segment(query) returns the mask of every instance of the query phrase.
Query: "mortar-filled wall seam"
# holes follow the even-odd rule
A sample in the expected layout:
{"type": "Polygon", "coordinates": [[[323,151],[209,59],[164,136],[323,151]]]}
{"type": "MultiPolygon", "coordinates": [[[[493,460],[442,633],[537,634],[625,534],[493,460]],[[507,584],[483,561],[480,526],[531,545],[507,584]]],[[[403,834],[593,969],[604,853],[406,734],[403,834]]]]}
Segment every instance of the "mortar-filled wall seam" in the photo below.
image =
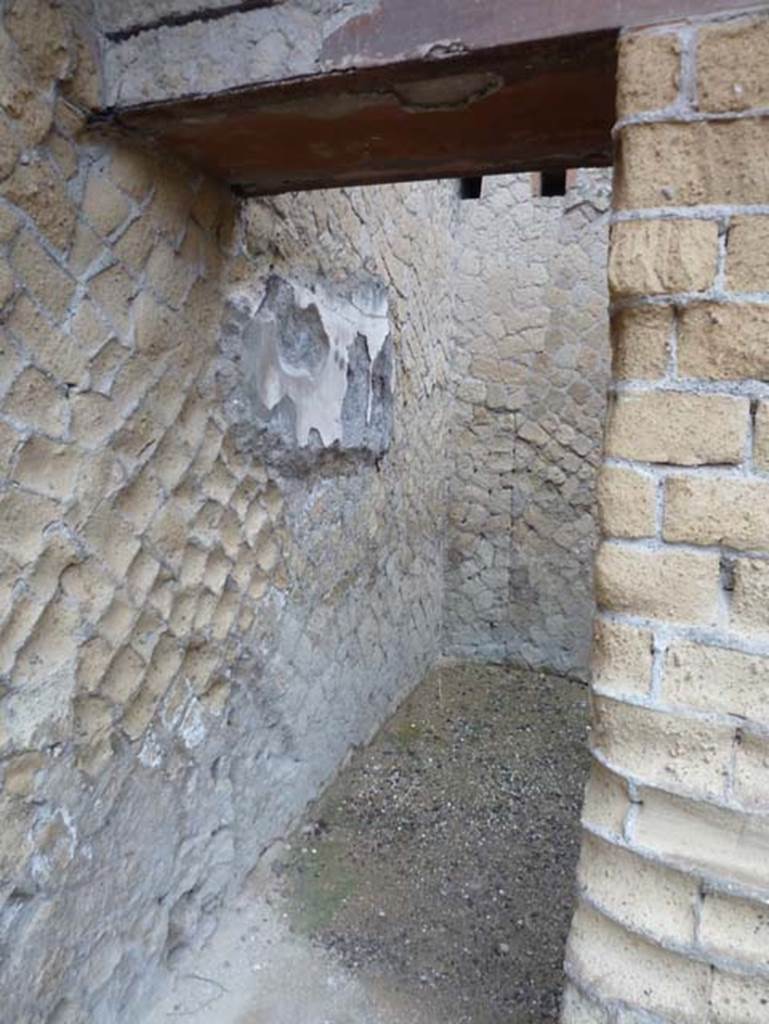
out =
{"type": "Polygon", "coordinates": [[[604,465],[610,468],[625,468],[640,472],[656,481],[664,481],[672,476],[681,477],[712,478],[728,478],[734,480],[744,480],[747,476],[762,479],[766,474],[755,469],[746,470],[745,464],[708,464],[689,466],[646,461],[611,455],[604,458],[604,465]]]}
{"type": "Polygon", "coordinates": [[[626,309],[642,308],[648,306],[673,306],[685,308],[694,305],[709,302],[717,305],[754,306],[766,306],[769,302],[769,291],[742,293],[729,290],[722,290],[714,285],[709,288],[694,292],[667,292],[661,291],[648,294],[614,298],[611,307],[611,312],[616,313],[626,309]]]}
{"type": "MultiPolygon", "coordinates": [[[[597,899],[588,895],[582,886],[578,886],[578,899],[621,928],[655,946],[682,957],[711,966],[726,973],[737,974],[745,977],[769,979],[769,967],[764,967],[720,954],[707,951],[693,939],[691,943],[680,943],[663,936],[658,932],[638,925],[618,916],[597,899]]],[[[678,872],[693,877],[699,877],[699,872],[678,872]]],[[[669,870],[671,865],[665,865],[669,870]]]]}
{"type": "MultiPolygon", "coordinates": [[[[580,995],[594,1006],[602,1015],[599,1024],[622,1024],[622,1018],[626,1012],[638,1012],[626,1002],[615,1000],[606,1000],[605,996],[600,993],[596,987],[577,974],[569,959],[567,950],[567,957],[564,968],[566,976],[570,984],[578,991],[580,995]]],[[[643,1015],[643,1024],[678,1024],[672,1018],[645,1011],[643,1015]]],[[[594,1021],[599,1022],[597,1016],[594,1021]]]]}
{"type": "MultiPolygon", "coordinates": [[[[737,548],[727,544],[697,544],[693,542],[667,540],[650,537],[610,537],[604,541],[616,548],[621,548],[629,550],[638,550],[657,553],[664,552],[683,552],[695,555],[725,555],[737,558],[746,558],[762,561],[769,559],[769,552],[765,549],[737,548]]],[[[745,480],[744,476],[738,479],[745,480]]]]}
{"type": "MultiPolygon", "coordinates": [[[[615,776],[624,780],[628,785],[636,787],[639,794],[650,790],[689,803],[693,806],[703,807],[748,819],[752,818],[764,824],[769,820],[766,813],[737,803],[715,798],[712,794],[704,794],[702,790],[696,791],[672,784],[667,784],[663,787],[651,780],[646,779],[617,765],[598,750],[591,746],[590,753],[594,760],[615,776]]],[[[692,862],[691,873],[707,878],[709,884],[715,879],[720,879],[724,891],[733,892],[737,886],[741,894],[748,892],[753,894],[751,898],[766,900],[769,893],[769,881],[763,886],[742,886],[731,879],[726,879],[721,875],[711,875],[702,871],[692,862]]],[[[614,844],[630,849],[635,849],[635,833],[634,826],[638,815],[634,815],[626,823],[623,829],[623,843],[614,840],[614,844]]],[[[659,863],[675,867],[676,857],[667,860],[660,855],[659,863]]],[[[638,807],[643,805],[642,794],[637,802],[638,807]]],[[[583,827],[590,831],[589,827],[583,823],[583,827]]]]}
{"type": "MultiPolygon", "coordinates": [[[[610,701],[668,715],[682,720],[702,723],[732,729],[741,729],[747,734],[769,740],[769,725],[746,719],[742,715],[697,710],[682,704],[672,704],[666,701],[657,693],[651,691],[647,696],[634,693],[624,693],[614,688],[604,686],[599,683],[593,683],[591,688],[593,693],[610,701]]],[[[626,774],[623,770],[605,760],[601,752],[591,748],[592,753],[616,774],[626,774]]],[[[667,639],[671,643],[681,638],[671,634],[667,639]]],[[[634,780],[640,784],[640,778],[634,780]]],[[[732,802],[729,807],[735,806],[732,802]]]]}
{"type": "Polygon", "coordinates": [[[714,112],[705,112],[678,110],[671,108],[632,114],[622,118],[616,122],[611,133],[616,140],[627,127],[655,125],[662,124],[681,125],[719,123],[761,119],[769,118],[769,107],[758,107],[742,111],[714,112]]]}
{"type": "MultiPolygon", "coordinates": [[[[632,854],[658,867],[678,872],[686,876],[700,879],[709,893],[737,900],[742,899],[765,906],[767,899],[767,890],[726,879],[692,862],[683,862],[675,857],[667,858],[651,847],[646,846],[597,824],[582,820],[581,829],[586,833],[596,837],[610,845],[632,854]]],[[[640,788],[647,791],[666,792],[655,786],[645,784],[640,788]]],[[[619,776],[631,786],[635,784],[620,774],[619,776]]]]}
{"type": "Polygon", "coordinates": [[[764,203],[748,204],[725,204],[706,204],[694,206],[680,205],[682,206],[669,205],[658,207],[648,207],[628,209],[613,209],[610,215],[610,224],[634,221],[661,220],[682,220],[705,221],[718,220],[740,216],[769,216],[769,204],[764,203]]]}
{"type": "Polygon", "coordinates": [[[726,649],[742,654],[761,657],[769,657],[769,641],[759,642],[744,634],[718,630],[712,627],[693,626],[685,624],[677,624],[666,619],[657,619],[604,609],[598,609],[597,617],[608,622],[640,629],[654,630],[664,628],[670,630],[670,638],[685,640],[704,646],[710,646],[716,649],[726,649]]]}

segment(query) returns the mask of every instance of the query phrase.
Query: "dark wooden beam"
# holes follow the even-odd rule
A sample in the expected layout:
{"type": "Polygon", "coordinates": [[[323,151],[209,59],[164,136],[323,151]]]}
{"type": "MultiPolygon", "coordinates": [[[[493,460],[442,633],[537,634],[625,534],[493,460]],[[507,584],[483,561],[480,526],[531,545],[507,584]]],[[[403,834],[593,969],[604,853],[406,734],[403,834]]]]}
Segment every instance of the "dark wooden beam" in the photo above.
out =
{"type": "Polygon", "coordinates": [[[325,72],[302,78],[268,83],[217,94],[106,112],[96,118],[184,157],[248,196],[326,187],[611,164],[618,26],[738,6],[728,0],[610,0],[382,0],[374,13],[353,18],[327,39],[321,57],[325,72]]]}
{"type": "Polygon", "coordinates": [[[508,172],[521,170],[610,164],[611,160],[611,128],[614,116],[615,33],[600,33],[569,40],[551,40],[484,55],[463,56],[427,66],[420,60],[348,73],[337,73],[215,96],[113,112],[110,122],[152,144],[184,157],[245,194],[265,194],[302,189],[508,172]]]}
{"type": "Polygon", "coordinates": [[[321,52],[321,63],[328,67],[379,65],[419,57],[428,59],[442,56],[601,31],[635,27],[683,18],[749,8],[752,0],[381,0],[372,11],[352,17],[327,38],[321,52]]]}

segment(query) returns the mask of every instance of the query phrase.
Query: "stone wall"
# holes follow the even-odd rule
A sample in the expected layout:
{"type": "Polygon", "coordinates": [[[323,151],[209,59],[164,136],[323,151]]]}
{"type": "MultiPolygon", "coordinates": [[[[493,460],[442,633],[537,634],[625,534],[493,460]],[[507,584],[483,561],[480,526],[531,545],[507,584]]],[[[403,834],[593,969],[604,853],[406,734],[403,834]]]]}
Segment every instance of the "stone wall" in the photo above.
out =
{"type": "Polygon", "coordinates": [[[532,198],[532,179],[527,175],[486,178],[482,200],[461,202],[459,215],[455,307],[457,399],[451,441],[454,469],[451,485],[444,648],[449,655],[529,664],[583,677],[588,669],[592,611],[592,567],[596,538],[594,509],[596,473],[600,460],[609,353],[606,284],[606,258],[610,172],[579,171],[565,197],[532,198]]]}
{"type": "MultiPolygon", "coordinates": [[[[99,104],[98,47],[82,23],[48,0],[0,1],[0,345],[0,822],[0,977],[4,1019],[32,1024],[105,1024],[137,1020],[161,965],[210,932],[223,900],[340,764],[351,745],[365,740],[439,653],[444,551],[449,313],[449,245],[455,208],[453,186],[414,185],[283,198],[238,210],[224,191],[194,172],[118,143],[84,136],[82,109],[99,104]],[[312,434],[308,458],[274,461],[256,442],[264,422],[249,430],[249,367],[255,351],[254,330],[232,330],[232,316],[283,322],[269,300],[270,282],[280,279],[310,312],[312,287],[325,288],[337,313],[363,283],[386,294],[392,364],[367,379],[389,385],[392,424],[377,442],[335,446],[333,437],[312,434]]],[[[353,364],[351,353],[335,345],[333,358],[353,364]]],[[[352,423],[372,423],[358,408],[352,423]]]]}
{"type": "Polygon", "coordinates": [[[764,15],[626,34],[620,50],[618,156],[609,267],[613,307],[614,385],[607,430],[601,513],[604,538],[596,570],[598,611],[593,669],[593,771],[584,809],[585,838],[578,878],[580,897],[566,960],[572,985],[564,1007],[564,1024],[762,1024],[769,1008],[769,771],[769,518],[767,284],[769,229],[769,79],[769,19],[764,15]]]}
{"type": "Polygon", "coordinates": [[[105,55],[108,103],[125,105],[241,87],[253,83],[312,74],[323,70],[322,52],[325,41],[347,22],[376,8],[375,0],[266,0],[260,3],[244,0],[105,0],[97,0],[103,29],[110,42],[105,55]]]}

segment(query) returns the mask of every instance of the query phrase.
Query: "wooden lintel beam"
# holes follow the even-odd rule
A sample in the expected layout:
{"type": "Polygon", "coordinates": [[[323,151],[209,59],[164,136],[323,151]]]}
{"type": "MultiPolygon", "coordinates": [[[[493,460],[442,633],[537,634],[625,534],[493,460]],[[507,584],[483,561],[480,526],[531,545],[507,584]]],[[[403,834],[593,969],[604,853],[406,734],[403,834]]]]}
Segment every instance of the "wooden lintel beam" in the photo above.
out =
{"type": "Polygon", "coordinates": [[[322,73],[202,96],[105,112],[95,118],[190,160],[243,194],[252,195],[315,188],[611,164],[618,26],[738,7],[726,0],[525,0],[381,0],[372,13],[353,18],[327,38],[321,55],[322,73]]]}

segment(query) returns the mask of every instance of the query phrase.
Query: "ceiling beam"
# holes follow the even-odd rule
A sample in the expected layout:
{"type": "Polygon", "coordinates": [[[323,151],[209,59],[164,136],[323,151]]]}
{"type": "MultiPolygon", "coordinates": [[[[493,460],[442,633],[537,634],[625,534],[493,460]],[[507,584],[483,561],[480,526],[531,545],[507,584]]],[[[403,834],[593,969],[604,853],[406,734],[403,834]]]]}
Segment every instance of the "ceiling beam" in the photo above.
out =
{"type": "Polygon", "coordinates": [[[615,117],[616,38],[620,27],[738,6],[723,0],[519,0],[381,0],[373,13],[353,17],[325,39],[320,61],[324,70],[317,74],[259,84],[218,93],[102,112],[96,119],[186,158],[246,196],[327,187],[611,164],[611,130],[615,117]]]}

